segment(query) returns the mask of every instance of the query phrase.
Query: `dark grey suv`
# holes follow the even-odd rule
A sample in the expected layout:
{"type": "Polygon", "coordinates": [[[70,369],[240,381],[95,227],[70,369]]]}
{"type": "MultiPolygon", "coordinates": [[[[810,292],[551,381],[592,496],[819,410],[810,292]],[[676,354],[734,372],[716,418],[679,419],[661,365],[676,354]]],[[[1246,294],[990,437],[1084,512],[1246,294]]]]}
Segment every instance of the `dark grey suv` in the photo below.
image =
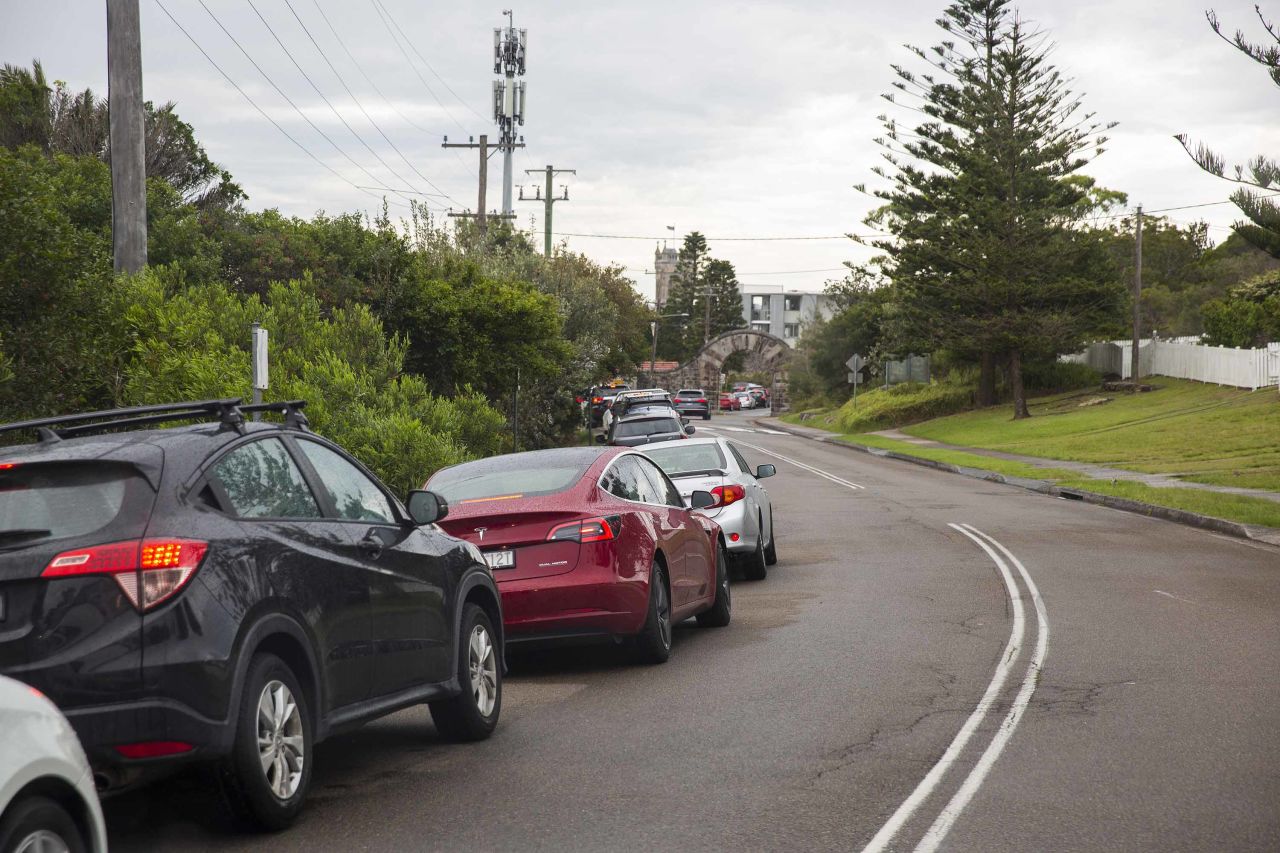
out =
{"type": "Polygon", "coordinates": [[[613,419],[607,433],[598,437],[599,443],[617,446],[636,446],[670,440],[687,439],[696,429],[668,405],[628,408],[626,415],[613,419]]]}
{"type": "Polygon", "coordinates": [[[427,703],[440,734],[455,740],[485,739],[495,728],[501,707],[503,620],[497,587],[477,548],[438,529],[448,505],[429,492],[411,492],[404,505],[342,448],[308,430],[301,403],[243,406],[235,399],[109,411],[0,426],[0,434],[36,434],[31,444],[0,447],[0,672],[36,687],[56,703],[76,730],[103,791],[126,788],[182,762],[214,764],[233,812],[265,828],[285,827],[301,809],[312,773],[315,744],[330,735],[407,706],[427,703]],[[250,423],[250,411],[280,413],[284,423],[250,423]],[[185,420],[195,424],[157,428],[159,423],[185,420]]]}

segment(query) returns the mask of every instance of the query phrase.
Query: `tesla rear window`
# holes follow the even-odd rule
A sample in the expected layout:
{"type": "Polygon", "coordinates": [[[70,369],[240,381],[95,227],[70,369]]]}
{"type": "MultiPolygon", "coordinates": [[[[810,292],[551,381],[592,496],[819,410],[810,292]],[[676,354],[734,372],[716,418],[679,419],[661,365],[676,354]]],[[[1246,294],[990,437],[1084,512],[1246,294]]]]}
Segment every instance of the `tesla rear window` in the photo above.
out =
{"type": "Polygon", "coordinates": [[[431,490],[441,495],[450,503],[543,496],[560,492],[572,486],[582,478],[590,464],[545,463],[523,468],[519,460],[508,457],[495,458],[462,464],[439,472],[428,484],[431,490]]]}
{"type": "Polygon", "coordinates": [[[634,437],[679,432],[681,428],[676,420],[669,418],[659,418],[619,422],[616,427],[614,433],[615,437],[634,437]]]}
{"type": "Polygon", "coordinates": [[[79,462],[72,463],[20,464],[0,472],[0,548],[16,547],[23,544],[79,537],[102,530],[120,519],[128,522],[110,534],[122,539],[138,535],[145,524],[149,500],[154,494],[142,476],[129,465],[79,462]]]}
{"type": "Polygon", "coordinates": [[[661,447],[645,448],[645,454],[662,468],[671,477],[677,477],[686,472],[700,472],[725,469],[726,461],[718,446],[714,443],[702,444],[690,444],[686,442],[673,442],[661,447]]]}

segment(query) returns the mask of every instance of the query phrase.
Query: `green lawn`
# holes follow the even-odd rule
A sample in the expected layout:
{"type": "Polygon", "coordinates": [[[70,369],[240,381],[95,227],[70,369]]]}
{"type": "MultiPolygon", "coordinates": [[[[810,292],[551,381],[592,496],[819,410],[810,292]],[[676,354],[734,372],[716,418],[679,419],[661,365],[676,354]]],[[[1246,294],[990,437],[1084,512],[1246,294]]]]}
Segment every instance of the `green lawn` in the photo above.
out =
{"type": "Polygon", "coordinates": [[[907,434],[953,444],[986,448],[1045,458],[1087,462],[1150,473],[1177,474],[1199,482],[1280,490],[1280,396],[1274,388],[1252,392],[1157,377],[1151,381],[1159,390],[1137,395],[1077,392],[1032,400],[1030,420],[1012,421],[1008,406],[944,417],[904,428],[907,434]],[[1106,404],[1082,407],[1081,402],[1098,397],[1111,398],[1106,404]]]}
{"type": "MultiPolygon", "coordinates": [[[[1280,396],[1274,388],[1253,392],[1155,377],[1156,391],[1135,395],[1076,391],[1032,400],[1030,420],[1012,421],[1009,406],[942,417],[903,428],[904,433],[950,444],[991,449],[1050,459],[1085,462],[1149,473],[1177,474],[1191,481],[1280,491],[1280,396]],[[1082,402],[1105,396],[1110,402],[1082,407],[1082,402]]],[[[946,463],[992,471],[1009,476],[1052,481],[1061,486],[1120,497],[1246,523],[1280,528],[1280,502],[1186,488],[1158,488],[1135,482],[1082,477],[1078,472],[992,458],[967,452],[921,446],[867,433],[841,434],[839,439],[946,463]]],[[[802,421],[794,414],[783,420],[842,433],[837,409],[802,421]]]]}

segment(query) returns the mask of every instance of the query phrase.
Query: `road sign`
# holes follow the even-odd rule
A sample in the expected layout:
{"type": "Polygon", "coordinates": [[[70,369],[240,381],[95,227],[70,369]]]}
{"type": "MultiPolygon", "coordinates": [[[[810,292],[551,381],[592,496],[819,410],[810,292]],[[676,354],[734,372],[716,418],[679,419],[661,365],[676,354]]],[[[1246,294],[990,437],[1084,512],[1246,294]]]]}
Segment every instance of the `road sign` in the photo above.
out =
{"type": "Polygon", "coordinates": [[[864,360],[859,354],[855,353],[844,363],[850,371],[856,373],[862,370],[864,364],[864,360]]]}
{"type": "Polygon", "coordinates": [[[847,374],[847,380],[849,384],[857,385],[862,384],[863,378],[860,372],[852,372],[847,374]]]}

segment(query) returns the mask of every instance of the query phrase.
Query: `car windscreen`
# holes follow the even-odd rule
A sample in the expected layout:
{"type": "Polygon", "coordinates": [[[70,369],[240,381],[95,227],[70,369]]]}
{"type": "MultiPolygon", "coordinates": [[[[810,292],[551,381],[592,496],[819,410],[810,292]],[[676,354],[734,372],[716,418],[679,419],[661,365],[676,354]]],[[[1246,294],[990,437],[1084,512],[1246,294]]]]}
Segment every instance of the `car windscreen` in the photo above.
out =
{"type": "Polygon", "coordinates": [[[142,534],[155,495],[147,481],[132,465],[105,462],[20,463],[0,468],[0,549],[19,547],[24,544],[76,538],[103,531],[102,535],[127,540],[142,534]]]}
{"type": "Polygon", "coordinates": [[[695,472],[702,473],[714,471],[725,471],[727,462],[718,445],[714,443],[696,444],[680,441],[671,443],[660,447],[646,448],[644,453],[662,468],[671,477],[678,477],[683,474],[695,472]]]}
{"type": "Polygon", "coordinates": [[[640,419],[624,421],[617,423],[614,433],[615,437],[635,437],[678,432],[682,430],[678,421],[673,418],[654,418],[652,419],[640,419]]]}
{"type": "Polygon", "coordinates": [[[580,481],[592,461],[531,459],[521,460],[520,455],[495,457],[455,466],[438,472],[429,482],[429,488],[442,496],[450,503],[463,503],[548,495],[563,491],[580,481]]]}

